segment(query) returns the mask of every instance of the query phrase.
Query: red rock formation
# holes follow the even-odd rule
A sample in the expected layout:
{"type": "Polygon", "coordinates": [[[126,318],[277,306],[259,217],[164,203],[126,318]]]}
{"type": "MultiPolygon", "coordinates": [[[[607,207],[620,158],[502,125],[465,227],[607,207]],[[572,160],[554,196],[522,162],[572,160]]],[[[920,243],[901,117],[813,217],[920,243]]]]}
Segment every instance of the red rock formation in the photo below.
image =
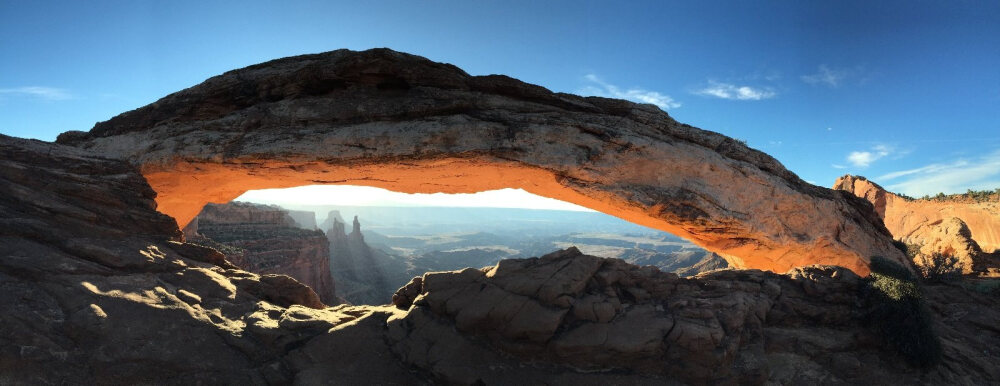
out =
{"type": "Polygon", "coordinates": [[[924,288],[944,344],[944,364],[923,371],[908,366],[856,317],[859,279],[841,267],[806,267],[783,275],[758,271],[721,271],[687,279],[622,262],[563,251],[541,258],[506,261],[488,269],[429,274],[401,290],[396,302],[409,308],[340,306],[323,308],[314,292],[285,275],[259,275],[230,267],[215,250],[177,241],[182,236],[173,219],[155,211],[155,193],[132,165],[70,147],[0,136],[0,318],[0,384],[442,384],[461,383],[574,385],[768,382],[778,384],[988,384],[999,378],[1000,298],[952,284],[924,288]]]}
{"type": "Polygon", "coordinates": [[[192,223],[197,225],[184,228],[189,242],[217,248],[227,256],[228,260],[241,269],[260,274],[278,274],[287,275],[312,288],[324,303],[332,305],[339,303],[333,279],[330,274],[329,245],[323,232],[316,230],[303,230],[287,211],[279,207],[235,202],[227,204],[208,204],[192,223]]]}
{"type": "Polygon", "coordinates": [[[393,293],[399,285],[394,283],[405,283],[408,277],[403,273],[406,263],[377,249],[371,247],[365,242],[358,216],[354,217],[352,230],[349,234],[345,233],[345,224],[341,222],[339,212],[331,211],[332,227],[327,232],[330,249],[330,269],[334,278],[338,283],[340,296],[354,304],[388,304],[393,293]]]}
{"type": "Polygon", "coordinates": [[[281,59],[226,73],[95,126],[89,133],[71,132],[60,136],[59,142],[130,160],[139,167],[158,194],[159,209],[186,225],[206,202],[228,202],[248,190],[319,184],[367,185],[405,192],[465,193],[504,188],[520,188],[536,194],[582,205],[632,222],[673,233],[726,258],[735,267],[770,269],[781,273],[793,267],[817,263],[842,265],[864,275],[868,270],[868,257],[875,255],[906,261],[866,202],[804,182],[771,157],[730,138],[682,124],[655,107],[618,100],[556,93],[503,76],[471,76],[456,67],[385,49],[360,52],[339,51],[281,59]]]}
{"type": "MultiPolygon", "coordinates": [[[[534,384],[546,378],[532,374],[554,363],[593,373],[627,374],[618,379],[578,379],[571,383],[651,384],[681,381],[688,384],[850,384],[978,383],[986,378],[964,378],[943,365],[927,373],[899,371],[899,358],[884,352],[885,342],[858,318],[858,292],[864,281],[841,267],[817,266],[798,268],[784,275],[758,271],[723,270],[685,279],[647,267],[639,267],[616,260],[584,255],[572,248],[537,258],[504,260],[492,267],[426,274],[397,291],[393,302],[407,313],[388,318],[388,335],[394,352],[406,363],[429,370],[431,375],[448,384],[534,384]],[[525,368],[517,365],[526,358],[539,367],[525,368]]],[[[949,342],[945,355],[954,364],[968,360],[983,368],[982,377],[1000,375],[989,353],[968,358],[957,356],[985,348],[991,354],[995,349],[975,337],[977,326],[938,325],[949,342]]],[[[930,295],[951,311],[976,308],[976,302],[997,303],[978,293],[971,302],[949,288],[930,295]]],[[[1000,330],[988,327],[987,339],[998,340],[1000,330]]],[[[1000,317],[1000,309],[983,311],[1000,317]]],[[[990,323],[979,314],[972,319],[990,323]]]]}
{"type": "Polygon", "coordinates": [[[309,211],[290,210],[286,209],[288,213],[294,220],[297,226],[303,229],[310,230],[315,230],[320,229],[317,225],[316,220],[316,216],[315,212],[309,211]]]}
{"type": "Polygon", "coordinates": [[[996,255],[1000,250],[1000,203],[994,202],[969,203],[927,200],[911,200],[890,192],[863,177],[846,175],[837,179],[833,188],[850,192],[871,202],[889,230],[897,240],[918,246],[919,252],[914,260],[920,265],[926,267],[932,264],[932,257],[936,254],[955,259],[950,264],[962,273],[985,272],[998,265],[996,255]]]}

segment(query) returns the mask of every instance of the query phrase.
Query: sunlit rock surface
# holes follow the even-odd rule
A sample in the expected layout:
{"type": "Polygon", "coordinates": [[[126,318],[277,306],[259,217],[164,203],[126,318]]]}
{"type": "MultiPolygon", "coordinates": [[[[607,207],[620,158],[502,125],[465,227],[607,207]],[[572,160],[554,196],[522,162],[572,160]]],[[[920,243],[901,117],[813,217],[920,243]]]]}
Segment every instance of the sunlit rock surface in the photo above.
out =
{"type": "Polygon", "coordinates": [[[801,268],[782,275],[760,271],[718,271],[689,279],[567,249],[536,259],[507,260],[491,268],[427,274],[399,290],[395,306],[338,306],[324,309],[313,291],[284,275],[256,275],[231,266],[218,251],[179,241],[181,233],[173,219],[155,211],[154,192],[133,166],[70,147],[0,136],[0,308],[0,384],[303,384],[549,384],[553,385],[719,383],[989,384],[1000,376],[999,298],[948,284],[924,288],[944,345],[944,363],[926,372],[909,367],[854,316],[859,278],[844,268],[816,266],[801,268]]]}
{"type": "MultiPolygon", "coordinates": [[[[260,274],[281,274],[290,276],[313,289],[325,304],[334,305],[341,302],[336,293],[336,286],[330,271],[329,244],[324,233],[316,229],[314,215],[312,223],[305,226],[293,218],[290,212],[279,207],[237,202],[224,204],[208,204],[184,230],[187,241],[217,249],[223,253],[230,262],[242,269],[260,274]]],[[[303,221],[309,217],[299,215],[303,221]]]]}
{"type": "MultiPolygon", "coordinates": [[[[310,311],[302,306],[323,307],[314,291],[285,276],[259,275],[235,269],[215,250],[179,242],[181,233],[173,219],[156,211],[155,194],[133,166],[68,147],[0,135],[0,295],[0,383],[20,384],[265,383],[267,370],[282,350],[259,340],[248,328],[254,314],[270,308],[310,311]]],[[[261,323],[281,324],[282,320],[263,318],[261,323]]]]}
{"type": "Polygon", "coordinates": [[[207,202],[228,202],[249,189],[278,188],[317,184],[343,184],[375,186],[403,192],[472,192],[503,188],[521,188],[532,193],[571,202],[681,236],[727,259],[733,267],[757,268],[783,272],[793,267],[820,263],[840,265],[865,275],[872,254],[905,261],[868,204],[850,195],[805,183],[773,158],[725,136],[679,123],[658,108],[619,100],[556,93],[500,75],[471,76],[456,67],[385,49],[358,52],[343,50],[280,59],[229,72],[95,126],[89,133],[67,132],[58,141],[136,164],[156,192],[160,210],[186,225],[207,202]]]}
{"type": "Polygon", "coordinates": [[[1000,275],[1000,203],[994,202],[969,203],[927,200],[909,200],[886,190],[877,184],[859,176],[844,175],[835,182],[834,189],[848,191],[871,202],[894,238],[919,249],[919,253],[913,258],[918,265],[929,266],[932,255],[939,254],[950,259],[948,263],[956,270],[965,274],[990,272],[995,275],[1000,275]]]}

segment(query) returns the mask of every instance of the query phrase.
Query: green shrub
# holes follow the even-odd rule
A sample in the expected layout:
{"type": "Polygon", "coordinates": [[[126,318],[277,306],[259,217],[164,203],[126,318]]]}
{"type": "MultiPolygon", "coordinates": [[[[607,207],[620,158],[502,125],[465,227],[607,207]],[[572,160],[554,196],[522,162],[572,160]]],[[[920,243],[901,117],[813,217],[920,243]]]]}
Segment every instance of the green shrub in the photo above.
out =
{"type": "Polygon", "coordinates": [[[872,256],[870,263],[870,268],[873,275],[886,276],[899,279],[903,281],[916,281],[916,277],[913,273],[905,267],[894,261],[880,256],[872,256]]]}
{"type": "Polygon", "coordinates": [[[953,256],[947,256],[936,252],[922,259],[919,268],[926,282],[943,282],[961,280],[962,273],[958,258],[953,256]]]}
{"type": "Polygon", "coordinates": [[[933,328],[933,322],[929,311],[923,301],[919,284],[913,273],[901,265],[888,259],[876,256],[871,259],[871,274],[867,279],[862,296],[866,305],[866,321],[885,339],[887,343],[914,365],[923,368],[930,367],[940,362],[942,353],[940,340],[933,328]]]}

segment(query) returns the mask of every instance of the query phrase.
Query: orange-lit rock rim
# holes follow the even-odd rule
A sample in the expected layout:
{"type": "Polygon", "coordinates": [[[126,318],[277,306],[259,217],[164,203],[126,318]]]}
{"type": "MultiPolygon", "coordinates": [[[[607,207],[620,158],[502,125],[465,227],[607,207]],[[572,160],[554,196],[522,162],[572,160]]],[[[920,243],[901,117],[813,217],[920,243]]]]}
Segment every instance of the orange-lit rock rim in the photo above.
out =
{"type": "Polygon", "coordinates": [[[280,59],[229,72],[95,126],[90,132],[65,132],[57,141],[126,159],[138,166],[158,194],[159,210],[176,218],[183,227],[205,203],[229,201],[248,190],[319,184],[348,184],[380,187],[401,192],[472,192],[503,188],[521,188],[532,193],[578,204],[640,224],[674,233],[725,257],[735,267],[779,271],[810,264],[835,264],[866,275],[869,256],[881,255],[903,262],[906,257],[891,244],[891,237],[869,203],[851,195],[807,184],[773,158],[724,135],[681,124],[656,107],[619,100],[557,93],[501,75],[471,76],[454,66],[386,49],[357,52],[345,50],[280,59]]]}

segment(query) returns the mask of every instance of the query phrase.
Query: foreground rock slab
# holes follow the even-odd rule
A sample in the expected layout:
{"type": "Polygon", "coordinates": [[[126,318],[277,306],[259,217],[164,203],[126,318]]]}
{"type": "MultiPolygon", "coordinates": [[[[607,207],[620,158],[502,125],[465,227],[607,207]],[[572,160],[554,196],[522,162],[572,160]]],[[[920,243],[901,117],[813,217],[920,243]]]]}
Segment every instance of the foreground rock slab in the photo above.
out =
{"type": "Polygon", "coordinates": [[[1000,298],[952,284],[926,288],[944,347],[944,363],[925,371],[910,368],[855,316],[859,278],[846,269],[826,266],[804,267],[782,275],[761,271],[718,271],[689,279],[567,249],[539,258],[504,261],[492,267],[426,274],[398,291],[394,305],[322,307],[315,292],[285,275],[258,275],[234,268],[218,251],[183,242],[175,221],[155,210],[154,192],[132,165],[64,146],[0,136],[0,308],[0,384],[248,384],[252,385],[395,384],[549,384],[553,385],[758,383],[809,384],[987,384],[998,378],[1000,298]]]}
{"type": "MultiPolygon", "coordinates": [[[[687,280],[651,267],[638,267],[619,260],[587,256],[572,248],[538,258],[505,260],[493,267],[426,274],[398,291],[393,303],[408,312],[388,318],[388,334],[394,352],[406,363],[429,370],[434,377],[456,384],[516,384],[525,380],[519,363],[527,362],[596,374],[617,374],[622,382],[650,382],[702,384],[854,384],[979,383],[1000,373],[1000,367],[990,363],[1000,352],[981,357],[974,353],[990,344],[978,341],[975,322],[959,316],[965,326],[938,326],[950,344],[944,355],[950,363],[926,372],[908,367],[897,354],[885,351],[885,342],[863,323],[858,295],[862,279],[841,267],[817,266],[798,268],[782,275],[761,271],[716,270],[687,280]]],[[[959,303],[998,304],[997,299],[976,295],[959,303]]],[[[934,297],[954,299],[962,290],[937,288],[934,297]]],[[[986,340],[997,342],[997,328],[989,327],[986,340]]],[[[965,307],[941,304],[943,313],[965,307]]],[[[996,308],[973,320],[1000,315],[996,308]]]]}
{"type": "Polygon", "coordinates": [[[159,209],[186,225],[207,202],[227,202],[248,190],[318,184],[368,185],[404,192],[464,193],[512,187],[577,204],[681,236],[727,259],[731,266],[784,272],[794,267],[815,264],[841,265],[865,275],[870,256],[878,255],[904,262],[905,256],[891,246],[891,238],[867,203],[851,195],[807,184],[773,158],[728,137],[677,122],[654,106],[603,98],[557,93],[501,75],[471,76],[457,67],[386,49],[357,52],[345,50],[279,59],[226,73],[95,126],[90,132],[65,132],[58,141],[109,156],[123,158],[138,166],[157,194],[159,209]]]}

